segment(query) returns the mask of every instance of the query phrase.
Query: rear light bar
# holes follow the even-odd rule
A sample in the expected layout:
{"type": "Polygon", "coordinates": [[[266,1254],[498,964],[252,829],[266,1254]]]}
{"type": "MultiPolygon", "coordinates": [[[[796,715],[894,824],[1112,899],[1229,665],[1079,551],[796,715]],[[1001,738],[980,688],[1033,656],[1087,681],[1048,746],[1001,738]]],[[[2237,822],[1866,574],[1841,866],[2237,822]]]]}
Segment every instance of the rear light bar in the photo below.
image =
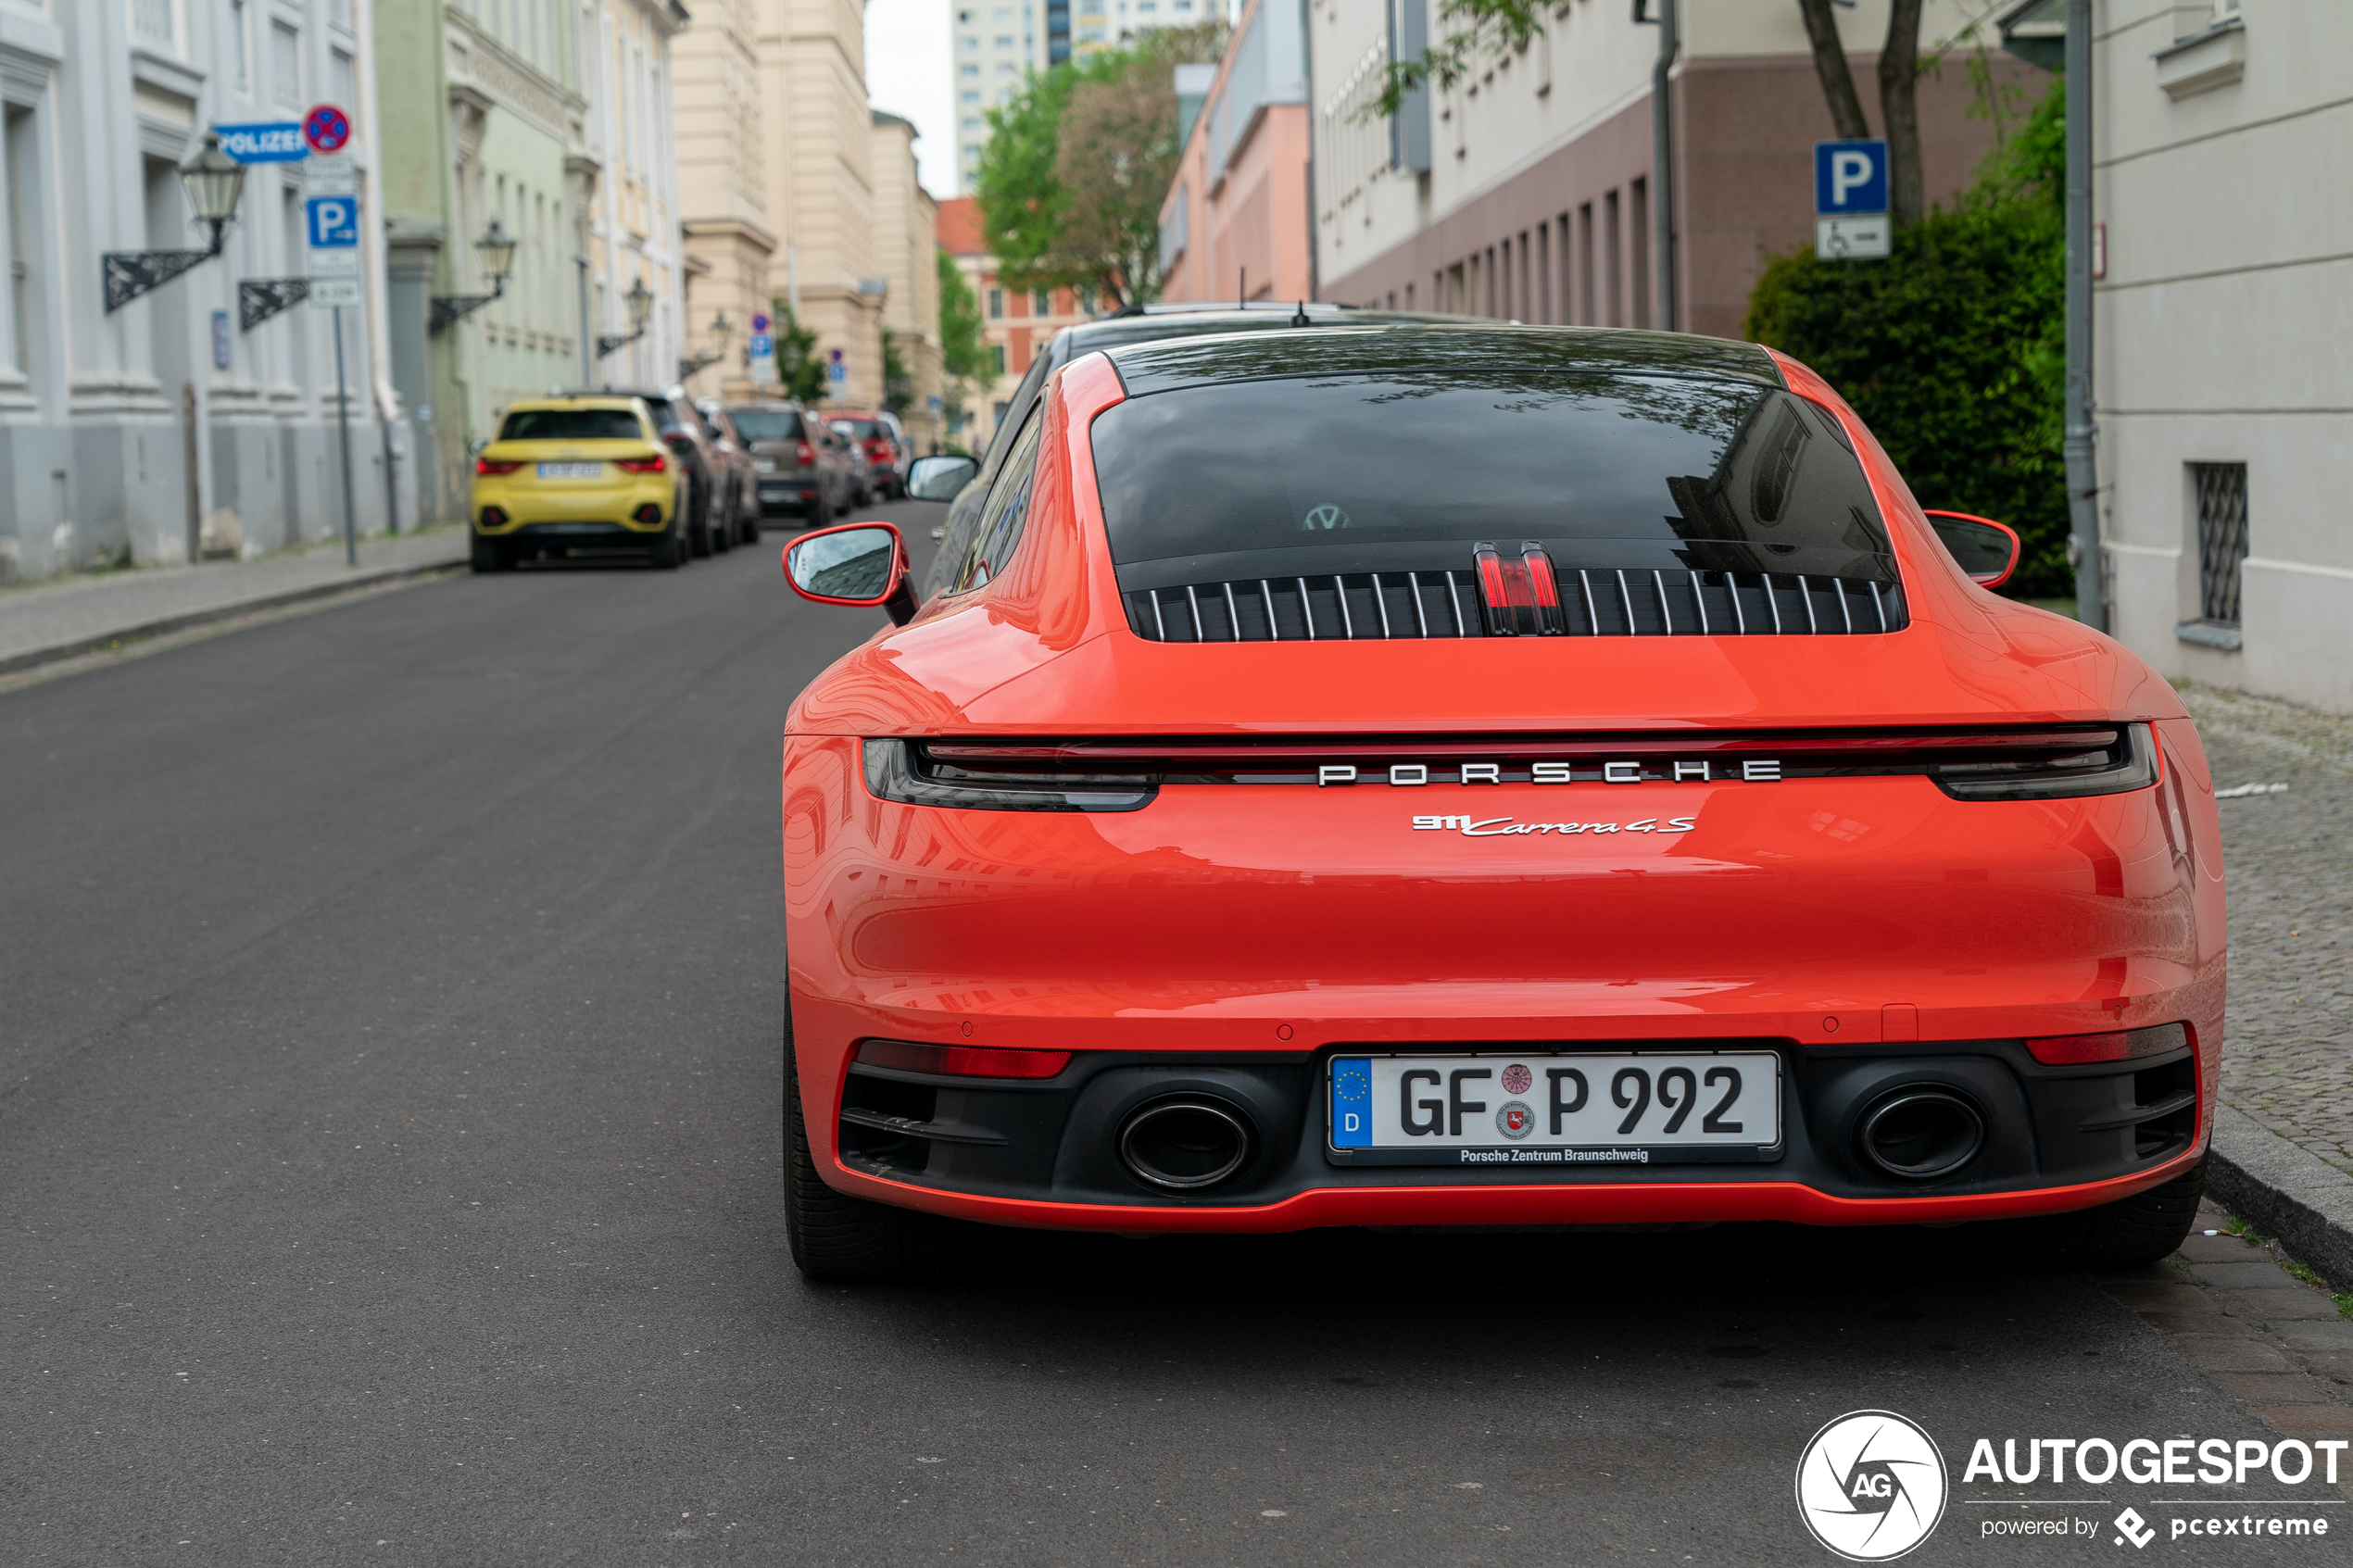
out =
{"type": "Polygon", "coordinates": [[[486,458],[477,458],[475,468],[476,475],[488,476],[503,475],[512,472],[522,466],[520,460],[491,459],[486,458]]]}
{"type": "Polygon", "coordinates": [[[1503,557],[1492,543],[1480,542],[1473,553],[1490,635],[1559,635],[1567,630],[1561,608],[1556,573],[1547,552],[1536,542],[1523,542],[1517,556],[1503,557]]]}
{"type": "Polygon", "coordinates": [[[1066,1051],[930,1045],[886,1040],[867,1040],[859,1047],[856,1060],[862,1065],[943,1075],[1025,1079],[1040,1079],[1057,1076],[1069,1063],[1073,1053],[1066,1051]]]}
{"type": "Polygon", "coordinates": [[[1953,798],[1970,801],[2047,800],[2130,792],[2157,781],[2156,750],[2145,723],[1965,731],[1705,733],[1561,737],[995,739],[864,742],[868,788],[878,797],[911,804],[989,809],[1110,811],[1140,809],[1164,784],[1265,784],[1364,785],[1752,784],[1867,777],[1923,776],[1953,798]]]}
{"type": "Polygon", "coordinates": [[[2025,1044],[2036,1060],[2045,1065],[2071,1065],[2120,1061],[2164,1054],[2189,1047],[2187,1033],[2182,1024],[2172,1024],[2141,1029],[2026,1039],[2025,1044]]]}
{"type": "Polygon", "coordinates": [[[615,459],[616,466],[625,472],[637,473],[659,473],[666,470],[667,458],[662,454],[655,454],[646,458],[615,459]]]}

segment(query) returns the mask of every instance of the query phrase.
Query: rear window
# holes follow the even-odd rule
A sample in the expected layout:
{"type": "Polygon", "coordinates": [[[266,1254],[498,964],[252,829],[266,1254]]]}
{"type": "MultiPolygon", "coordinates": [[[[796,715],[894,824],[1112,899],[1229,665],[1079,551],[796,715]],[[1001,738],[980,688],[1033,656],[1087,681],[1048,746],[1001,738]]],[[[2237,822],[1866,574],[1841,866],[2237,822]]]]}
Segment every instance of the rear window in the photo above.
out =
{"type": "Polygon", "coordinates": [[[886,433],[878,421],[872,420],[842,420],[834,421],[836,428],[862,440],[868,440],[886,433]]]}
{"type": "Polygon", "coordinates": [[[500,429],[500,440],[645,440],[645,433],[635,414],[628,409],[581,408],[577,409],[526,409],[510,413],[500,429]]]}
{"type": "Polygon", "coordinates": [[[1132,398],[1107,410],[1092,425],[1092,443],[1112,551],[1123,590],[1329,573],[1467,569],[1481,540],[1508,552],[1540,542],[1560,569],[1774,572],[1894,583],[1897,579],[1884,528],[1861,467],[1832,418],[1814,405],[1755,383],[1694,377],[1452,367],[1435,371],[1281,378],[1192,386],[1132,398]]]}
{"type": "Polygon", "coordinates": [[[789,410],[736,409],[729,411],[729,418],[745,439],[754,443],[797,441],[803,437],[799,414],[789,410]]]}

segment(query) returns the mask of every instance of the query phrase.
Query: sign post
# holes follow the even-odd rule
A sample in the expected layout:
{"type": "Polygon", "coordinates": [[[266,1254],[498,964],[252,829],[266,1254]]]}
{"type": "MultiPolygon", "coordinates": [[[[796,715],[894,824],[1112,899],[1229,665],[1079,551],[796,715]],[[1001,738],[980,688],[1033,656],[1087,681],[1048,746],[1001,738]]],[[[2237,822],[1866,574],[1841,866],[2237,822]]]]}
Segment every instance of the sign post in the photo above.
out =
{"type": "Polygon", "coordinates": [[[751,332],[749,346],[750,379],[756,386],[774,386],[778,380],[771,320],[765,313],[755,313],[750,320],[751,332]]]}
{"type": "Polygon", "coordinates": [[[347,566],[357,566],[355,495],[350,441],[343,308],[360,304],[359,253],[359,201],[357,172],[348,157],[336,156],[349,138],[348,121],[340,109],[323,104],[312,109],[302,124],[305,140],[322,156],[311,160],[306,171],[305,200],[310,303],[330,310],[335,350],[337,408],[347,566]]]}
{"type": "Polygon", "coordinates": [[[1886,143],[1882,140],[1829,141],[1816,144],[1817,256],[1822,259],[1886,258],[1891,253],[1891,231],[1888,214],[1889,164],[1886,143]]]}

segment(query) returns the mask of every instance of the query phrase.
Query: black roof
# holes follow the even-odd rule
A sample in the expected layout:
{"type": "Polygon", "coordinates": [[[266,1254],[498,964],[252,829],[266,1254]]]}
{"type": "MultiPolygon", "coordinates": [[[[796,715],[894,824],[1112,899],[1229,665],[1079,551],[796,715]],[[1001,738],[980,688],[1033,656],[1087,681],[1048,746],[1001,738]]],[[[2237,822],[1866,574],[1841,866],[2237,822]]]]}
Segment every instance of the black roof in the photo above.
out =
{"type": "Polygon", "coordinates": [[[1112,345],[1074,340],[1072,355],[1105,348],[1129,396],[1236,381],[1325,374],[1550,372],[1648,373],[1739,380],[1777,388],[1785,385],[1777,367],[1762,347],[1731,340],[1649,331],[1527,326],[1390,318],[1365,311],[1342,322],[1275,332],[1232,332],[1112,345]]]}

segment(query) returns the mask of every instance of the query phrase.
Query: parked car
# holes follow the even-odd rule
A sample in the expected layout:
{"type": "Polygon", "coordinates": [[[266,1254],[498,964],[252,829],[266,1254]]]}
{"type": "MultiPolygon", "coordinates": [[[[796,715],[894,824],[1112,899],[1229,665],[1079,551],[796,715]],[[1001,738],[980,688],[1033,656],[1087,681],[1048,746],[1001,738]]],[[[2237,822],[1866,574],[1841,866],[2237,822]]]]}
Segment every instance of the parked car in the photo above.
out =
{"type": "Polygon", "coordinates": [[[497,436],[476,451],[469,508],[473,571],[505,571],[522,558],[621,546],[646,549],[657,568],[674,569],[686,558],[685,469],[642,400],[625,395],[585,395],[527,399],[513,405],[502,419],[497,436]]]}
{"type": "Polygon", "coordinates": [[[727,403],[722,407],[753,457],[757,518],[793,516],[808,526],[829,526],[840,512],[851,506],[849,464],[838,444],[824,438],[828,426],[797,404],[779,400],[727,403]]]}
{"type": "Polygon", "coordinates": [[[1087,353],[1117,345],[1165,338],[1289,329],[1308,324],[1359,326],[1405,322],[1461,322],[1468,318],[1406,312],[1377,311],[1329,304],[1247,306],[1208,302],[1131,307],[1118,315],[1063,328],[1037,354],[997,423],[986,452],[969,470],[954,458],[925,460],[932,484],[917,484],[910,469],[910,494],[920,499],[954,499],[940,530],[941,545],[922,586],[926,595],[941,588],[968,548],[985,500],[1012,440],[1051,374],[1087,353]],[[955,476],[962,471],[971,476],[958,492],[955,476]]]}
{"type": "Polygon", "coordinates": [[[2147,1267],[2177,1248],[2196,1218],[2211,1133],[2226,997],[2225,895],[2212,775],[2190,715],[2160,673],[2090,627],[1989,592],[2017,563],[2016,535],[1959,513],[1930,519],[1853,408],[1806,366],[1762,346],[1680,334],[1462,323],[1123,345],[1071,361],[1022,417],[945,587],[918,605],[896,527],[857,522],[795,542],[786,573],[806,596],[885,608],[893,621],[808,685],[785,721],[785,1228],[798,1265],[815,1277],[875,1277],[922,1265],[943,1220],[1102,1232],[1266,1233],[1331,1226],[1538,1226],[1730,1221],[1971,1227],[1954,1242],[2097,1268],[2147,1267]]]}
{"type": "Polygon", "coordinates": [[[880,500],[886,482],[878,475],[889,472],[888,469],[877,470],[867,445],[857,437],[852,422],[833,420],[828,416],[828,428],[841,446],[849,466],[855,497],[852,505],[866,506],[880,500]]]}
{"type": "Polygon", "coordinates": [[[698,405],[697,410],[713,437],[726,468],[726,503],[724,510],[733,542],[757,544],[759,532],[756,463],[748,443],[714,400],[714,407],[707,409],[698,405]]]}
{"type": "MultiPolygon", "coordinates": [[[[736,514],[738,474],[728,455],[722,452],[712,433],[679,386],[661,391],[608,388],[573,395],[635,396],[647,405],[664,440],[686,469],[689,486],[687,532],[693,555],[700,558],[730,547],[741,531],[736,514]]],[[[741,477],[749,478],[749,462],[745,461],[741,477]]]]}
{"type": "Polygon", "coordinates": [[[828,419],[863,450],[874,474],[876,499],[905,495],[905,478],[911,455],[904,433],[896,418],[887,411],[877,412],[828,410],[828,419]]]}

